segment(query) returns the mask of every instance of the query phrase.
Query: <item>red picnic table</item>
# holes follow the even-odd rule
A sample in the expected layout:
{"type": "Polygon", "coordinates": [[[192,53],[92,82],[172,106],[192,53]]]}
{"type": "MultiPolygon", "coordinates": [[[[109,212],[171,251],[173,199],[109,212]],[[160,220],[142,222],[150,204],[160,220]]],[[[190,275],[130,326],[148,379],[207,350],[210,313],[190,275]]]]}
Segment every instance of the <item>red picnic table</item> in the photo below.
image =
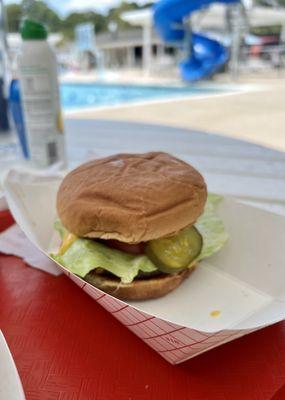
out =
{"type": "MultiPolygon", "coordinates": [[[[64,275],[56,277],[30,267],[17,257],[0,255],[0,327],[7,341],[19,372],[27,400],[73,400],[77,399],[120,400],[160,399],[223,400],[254,400],[285,399],[285,322],[279,323],[236,340],[205,353],[184,363],[174,366],[169,364],[118,321],[64,275]]],[[[254,194],[254,189],[260,193],[264,180],[257,177],[253,165],[246,179],[253,177],[257,180],[256,189],[247,182],[248,188],[242,185],[242,153],[247,166],[251,151],[255,156],[259,169],[263,165],[267,169],[268,159],[277,158],[274,168],[285,162],[285,155],[258,147],[209,135],[209,142],[204,134],[181,131],[163,127],[138,126],[130,126],[128,130],[136,133],[136,143],[151,132],[156,133],[155,143],[159,143],[159,135],[169,142],[168,136],[192,141],[189,152],[189,161],[199,162],[213,189],[218,188],[227,176],[231,183],[225,187],[230,193],[253,202],[283,210],[281,194],[276,200],[274,189],[269,192],[270,178],[265,183],[267,194],[260,195],[260,201],[254,194]],[[213,167],[219,157],[224,156],[225,173],[213,167]],[[224,154],[217,155],[213,149],[215,139],[223,144],[224,154]],[[205,152],[212,148],[212,156],[194,151],[200,148],[205,152]],[[234,153],[239,162],[235,168],[234,153]],[[226,153],[232,158],[228,163],[226,153]],[[207,165],[202,162],[207,157],[207,165]]],[[[97,122],[97,128],[101,138],[99,153],[108,154],[111,135],[117,135],[118,143],[123,143],[119,133],[126,130],[126,123],[116,124],[117,132],[110,133],[109,123],[97,122]]],[[[14,222],[8,211],[1,211],[0,216],[0,231],[5,229],[14,222]]],[[[90,135],[96,124],[92,121],[81,125],[81,132],[90,135]]],[[[175,154],[179,154],[178,143],[172,143],[175,154]]],[[[285,199],[284,183],[279,187],[285,199]]],[[[181,146],[181,151],[188,151],[184,142],[181,146]]],[[[79,129],[73,120],[73,130],[79,129]]]]}

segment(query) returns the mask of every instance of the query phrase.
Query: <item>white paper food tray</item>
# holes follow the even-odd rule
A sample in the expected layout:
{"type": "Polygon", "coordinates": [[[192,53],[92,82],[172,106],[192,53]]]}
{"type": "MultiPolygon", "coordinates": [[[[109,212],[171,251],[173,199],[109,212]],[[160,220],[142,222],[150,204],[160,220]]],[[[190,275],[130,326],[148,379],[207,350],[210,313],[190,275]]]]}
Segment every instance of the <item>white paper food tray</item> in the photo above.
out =
{"type": "MultiPolygon", "coordinates": [[[[285,261],[284,257],[285,241],[285,218],[256,208],[239,203],[230,198],[224,198],[219,208],[219,214],[223,220],[230,239],[224,248],[216,255],[200,263],[198,267],[180,287],[163,298],[140,302],[123,302],[97,289],[62,267],[65,274],[108,311],[168,361],[173,364],[180,363],[222,344],[284,319],[285,313],[285,261]]],[[[14,218],[31,241],[47,255],[59,246],[60,240],[53,227],[56,218],[55,199],[60,180],[55,178],[33,179],[10,173],[5,182],[5,195],[14,218]]]]}

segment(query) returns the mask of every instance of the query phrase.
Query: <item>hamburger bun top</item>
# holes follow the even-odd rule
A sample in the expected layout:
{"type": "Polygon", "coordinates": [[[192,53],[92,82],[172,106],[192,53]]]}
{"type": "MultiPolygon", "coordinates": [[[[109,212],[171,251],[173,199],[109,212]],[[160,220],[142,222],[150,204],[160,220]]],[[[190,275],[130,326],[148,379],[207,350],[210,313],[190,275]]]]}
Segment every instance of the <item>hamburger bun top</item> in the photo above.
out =
{"type": "Polygon", "coordinates": [[[184,228],[193,224],[203,211],[207,195],[206,183],[200,173],[190,165],[168,154],[160,152],[152,152],[143,154],[120,154],[88,162],[71,171],[63,180],[59,188],[57,196],[57,207],[58,215],[65,227],[71,232],[81,237],[109,239],[115,239],[123,242],[136,243],[159,238],[173,234],[184,228]]]}

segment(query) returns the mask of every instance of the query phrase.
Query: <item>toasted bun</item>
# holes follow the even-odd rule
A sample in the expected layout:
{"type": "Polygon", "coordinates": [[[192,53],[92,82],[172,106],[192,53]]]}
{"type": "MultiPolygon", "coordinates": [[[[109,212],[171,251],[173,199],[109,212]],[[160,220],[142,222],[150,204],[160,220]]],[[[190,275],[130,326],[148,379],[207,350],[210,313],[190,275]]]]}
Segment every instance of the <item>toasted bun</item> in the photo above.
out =
{"type": "Polygon", "coordinates": [[[111,295],[122,300],[144,300],[162,297],[177,288],[190,274],[195,269],[194,265],[178,273],[174,274],[166,274],[146,279],[138,279],[129,284],[122,284],[119,280],[113,279],[107,276],[99,275],[91,271],[85,278],[85,280],[94,286],[111,295]]]}
{"type": "Polygon", "coordinates": [[[70,232],[82,237],[109,239],[115,239],[123,242],[134,243],[155,239],[173,234],[184,228],[193,224],[203,211],[207,195],[206,185],[200,173],[190,165],[168,154],[159,152],[153,152],[144,154],[120,154],[92,161],[82,165],[71,172],[65,177],[59,189],[57,197],[57,208],[58,214],[63,224],[70,232]]]}

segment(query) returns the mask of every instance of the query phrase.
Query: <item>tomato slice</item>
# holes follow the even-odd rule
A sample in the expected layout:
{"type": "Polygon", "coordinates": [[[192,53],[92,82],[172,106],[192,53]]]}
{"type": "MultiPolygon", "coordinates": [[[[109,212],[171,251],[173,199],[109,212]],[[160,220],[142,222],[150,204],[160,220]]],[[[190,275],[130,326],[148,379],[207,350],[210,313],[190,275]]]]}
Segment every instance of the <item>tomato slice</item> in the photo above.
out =
{"type": "Polygon", "coordinates": [[[104,244],[105,244],[110,247],[129,253],[134,254],[143,254],[144,252],[145,245],[144,243],[132,244],[122,242],[115,240],[104,240],[104,244]]]}

